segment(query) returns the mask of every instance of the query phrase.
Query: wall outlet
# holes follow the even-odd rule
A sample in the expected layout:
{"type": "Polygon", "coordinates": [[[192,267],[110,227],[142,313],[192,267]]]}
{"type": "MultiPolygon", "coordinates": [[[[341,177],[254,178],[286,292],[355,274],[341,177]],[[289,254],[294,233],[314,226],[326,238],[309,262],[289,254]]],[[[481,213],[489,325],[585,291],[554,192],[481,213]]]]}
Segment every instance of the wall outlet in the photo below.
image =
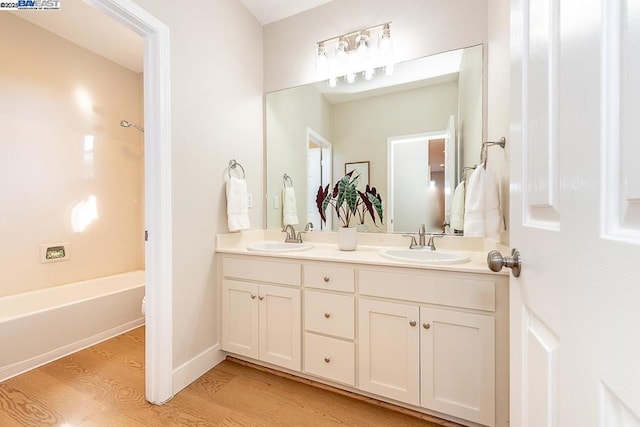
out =
{"type": "Polygon", "coordinates": [[[247,204],[248,208],[252,208],[253,206],[253,198],[252,194],[247,194],[247,204]]]}
{"type": "Polygon", "coordinates": [[[66,261],[70,259],[69,245],[68,242],[63,243],[40,244],[40,263],[49,263],[53,262],[66,261]]]}
{"type": "Polygon", "coordinates": [[[277,196],[273,196],[273,209],[279,209],[280,205],[280,200],[279,196],[275,195],[277,196]]]}

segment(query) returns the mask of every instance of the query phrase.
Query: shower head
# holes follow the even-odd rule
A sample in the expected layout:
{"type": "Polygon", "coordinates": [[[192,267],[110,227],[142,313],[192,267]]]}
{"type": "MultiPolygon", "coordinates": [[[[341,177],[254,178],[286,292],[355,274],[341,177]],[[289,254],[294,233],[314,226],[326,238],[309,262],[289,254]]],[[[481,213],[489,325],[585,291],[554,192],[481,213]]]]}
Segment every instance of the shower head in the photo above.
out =
{"type": "Polygon", "coordinates": [[[142,132],[144,132],[144,129],[140,126],[134,123],[129,122],[125,120],[121,120],[120,125],[120,126],[125,127],[133,127],[137,129],[142,132]]]}

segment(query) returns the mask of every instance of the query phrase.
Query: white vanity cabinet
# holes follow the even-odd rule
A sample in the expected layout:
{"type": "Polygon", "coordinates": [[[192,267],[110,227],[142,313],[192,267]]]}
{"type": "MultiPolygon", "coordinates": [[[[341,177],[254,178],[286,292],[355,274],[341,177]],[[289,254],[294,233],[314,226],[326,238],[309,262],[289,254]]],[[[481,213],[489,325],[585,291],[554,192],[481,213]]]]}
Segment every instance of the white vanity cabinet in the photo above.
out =
{"type": "Polygon", "coordinates": [[[420,361],[419,330],[418,326],[419,318],[419,307],[405,304],[361,299],[359,303],[359,388],[363,390],[417,406],[420,404],[420,361]]]}
{"type": "Polygon", "coordinates": [[[495,426],[495,320],[492,313],[495,308],[495,283],[493,279],[428,272],[411,273],[361,269],[359,273],[360,294],[366,296],[411,301],[407,303],[375,300],[364,297],[359,301],[359,388],[400,401],[489,426],[495,426]]]}
{"type": "Polygon", "coordinates": [[[296,263],[285,263],[235,258],[224,258],[223,263],[222,302],[222,350],[263,361],[275,365],[297,371],[301,370],[301,302],[300,277],[301,266],[296,263]],[[264,283],[260,283],[260,279],[290,286],[283,286],[264,283]]]}
{"type": "Polygon", "coordinates": [[[303,267],[304,301],[304,371],[312,375],[351,386],[355,386],[355,271],[353,267],[343,267],[325,263],[305,263],[303,267]]]}
{"type": "Polygon", "coordinates": [[[466,424],[505,427],[508,423],[508,278],[502,275],[350,262],[339,262],[246,254],[221,254],[222,349],[233,354],[284,368],[293,373],[413,409],[466,424]]]}

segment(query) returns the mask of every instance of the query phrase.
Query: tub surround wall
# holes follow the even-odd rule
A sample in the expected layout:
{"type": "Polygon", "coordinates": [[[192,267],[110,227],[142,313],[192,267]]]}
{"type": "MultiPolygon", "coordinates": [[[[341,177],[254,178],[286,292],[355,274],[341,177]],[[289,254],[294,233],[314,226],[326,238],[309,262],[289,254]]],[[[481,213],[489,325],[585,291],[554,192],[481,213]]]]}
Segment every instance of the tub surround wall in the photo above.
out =
{"type": "Polygon", "coordinates": [[[1,13],[0,20],[3,36],[0,40],[0,50],[7,59],[0,70],[0,162],[3,178],[0,182],[0,222],[2,279],[0,283],[0,297],[144,268],[143,225],[143,138],[140,132],[118,126],[121,119],[141,123],[140,75],[42,29],[12,14],[1,13]],[[39,263],[40,244],[69,243],[70,260],[61,262],[39,263]]]}

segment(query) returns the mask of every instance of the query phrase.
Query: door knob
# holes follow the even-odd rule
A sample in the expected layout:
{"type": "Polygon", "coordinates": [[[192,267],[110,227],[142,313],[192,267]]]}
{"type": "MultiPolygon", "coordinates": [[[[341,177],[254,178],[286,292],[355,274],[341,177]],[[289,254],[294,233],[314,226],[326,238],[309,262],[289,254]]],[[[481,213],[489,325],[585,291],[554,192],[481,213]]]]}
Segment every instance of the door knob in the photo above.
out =
{"type": "Polygon", "coordinates": [[[495,272],[499,272],[504,267],[511,268],[512,274],[515,278],[520,276],[522,260],[520,254],[518,250],[514,248],[511,252],[511,256],[503,257],[499,251],[495,250],[490,251],[487,256],[487,264],[490,270],[495,272]]]}

